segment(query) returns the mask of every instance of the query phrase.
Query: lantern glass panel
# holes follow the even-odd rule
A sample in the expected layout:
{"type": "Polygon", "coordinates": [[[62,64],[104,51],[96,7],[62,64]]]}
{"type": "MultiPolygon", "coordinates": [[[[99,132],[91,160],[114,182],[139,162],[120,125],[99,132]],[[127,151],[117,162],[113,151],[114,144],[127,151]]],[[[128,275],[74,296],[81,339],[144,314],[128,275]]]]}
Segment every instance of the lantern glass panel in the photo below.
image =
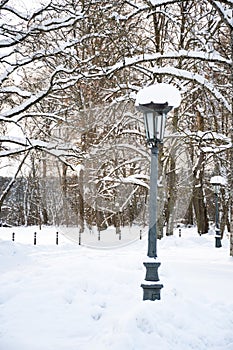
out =
{"type": "Polygon", "coordinates": [[[154,117],[153,112],[147,112],[144,114],[145,120],[145,126],[146,132],[146,136],[148,140],[153,140],[154,138],[154,133],[153,135],[154,129],[154,117]]]}
{"type": "Polygon", "coordinates": [[[219,194],[220,192],[220,184],[214,184],[214,186],[215,194],[219,194]]]}
{"type": "Polygon", "coordinates": [[[166,118],[166,114],[162,113],[159,113],[155,111],[147,111],[145,112],[144,113],[145,125],[147,141],[154,141],[163,142],[163,139],[165,130],[166,118]]]}
{"type": "Polygon", "coordinates": [[[166,120],[166,114],[162,114],[161,116],[160,114],[160,122],[161,120],[160,124],[159,135],[158,135],[160,142],[163,142],[165,130],[166,120]]]}
{"type": "Polygon", "coordinates": [[[159,114],[157,114],[156,117],[156,140],[157,138],[160,142],[162,140],[163,132],[162,128],[163,124],[163,115],[159,114]]]}

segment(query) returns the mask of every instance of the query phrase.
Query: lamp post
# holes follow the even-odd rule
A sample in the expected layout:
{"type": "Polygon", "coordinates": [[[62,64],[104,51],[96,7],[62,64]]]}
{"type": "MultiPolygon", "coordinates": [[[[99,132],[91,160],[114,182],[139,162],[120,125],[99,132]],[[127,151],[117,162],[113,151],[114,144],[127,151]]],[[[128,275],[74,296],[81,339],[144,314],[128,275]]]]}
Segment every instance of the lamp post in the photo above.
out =
{"type": "Polygon", "coordinates": [[[214,176],[210,179],[210,183],[214,186],[215,200],[215,247],[218,248],[222,247],[221,241],[221,237],[219,221],[219,213],[218,196],[220,192],[220,187],[225,185],[225,178],[224,178],[221,176],[214,176]]]}
{"type": "Polygon", "coordinates": [[[143,300],[160,300],[160,291],[163,285],[161,284],[150,283],[159,281],[158,270],[160,263],[155,261],[157,257],[157,194],[158,172],[158,144],[163,143],[167,113],[172,110],[173,107],[178,107],[180,103],[181,99],[179,91],[173,85],[161,84],[152,85],[139,91],[136,98],[136,108],[143,113],[144,119],[147,142],[151,149],[150,189],[149,210],[149,221],[148,244],[148,248],[147,255],[150,259],[150,261],[144,263],[146,270],[146,275],[145,280],[151,282],[148,284],[142,284],[143,292],[143,300]]]}

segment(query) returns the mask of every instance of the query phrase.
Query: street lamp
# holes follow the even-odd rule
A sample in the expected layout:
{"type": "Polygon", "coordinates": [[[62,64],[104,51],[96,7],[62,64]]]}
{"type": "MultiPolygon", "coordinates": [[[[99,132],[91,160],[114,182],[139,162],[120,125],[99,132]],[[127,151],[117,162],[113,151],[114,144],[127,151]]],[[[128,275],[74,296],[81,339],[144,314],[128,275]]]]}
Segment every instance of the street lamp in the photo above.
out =
{"type": "Polygon", "coordinates": [[[215,247],[217,248],[222,247],[221,240],[221,236],[219,222],[219,211],[218,200],[218,196],[220,192],[220,187],[225,185],[226,183],[226,179],[221,176],[214,176],[210,179],[210,183],[214,186],[215,200],[215,247]]]}
{"type": "MultiPolygon", "coordinates": [[[[152,259],[144,264],[146,271],[145,281],[155,282],[159,281],[158,272],[159,262],[155,262],[157,255],[157,194],[158,172],[158,144],[163,143],[164,134],[167,114],[174,107],[178,107],[181,101],[180,92],[173,86],[168,84],[160,83],[161,84],[152,85],[144,88],[139,91],[136,98],[136,108],[143,113],[144,119],[147,142],[151,149],[150,189],[149,213],[148,251],[147,256],[152,259]]],[[[163,286],[162,284],[154,284],[142,284],[143,292],[143,300],[160,300],[160,291],[163,286]]]]}

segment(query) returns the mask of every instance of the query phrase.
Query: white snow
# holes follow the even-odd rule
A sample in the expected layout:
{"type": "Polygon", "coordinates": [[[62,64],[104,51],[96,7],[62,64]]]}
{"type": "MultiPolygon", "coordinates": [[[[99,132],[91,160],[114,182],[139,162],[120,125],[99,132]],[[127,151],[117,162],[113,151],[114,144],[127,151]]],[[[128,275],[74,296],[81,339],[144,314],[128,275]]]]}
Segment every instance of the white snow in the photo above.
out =
{"type": "Polygon", "coordinates": [[[151,85],[143,88],[137,93],[135,105],[139,107],[139,104],[147,104],[152,102],[155,103],[168,103],[168,105],[173,107],[177,107],[180,105],[181,101],[181,96],[179,90],[174,86],[170,84],[163,83],[159,83],[157,84],[151,85]]]}
{"type": "Polygon", "coordinates": [[[214,184],[218,184],[224,186],[228,183],[227,182],[226,178],[225,178],[221,176],[213,176],[212,178],[211,176],[210,183],[214,185],[214,184]]]}
{"type": "MultiPolygon", "coordinates": [[[[11,241],[11,234],[16,228],[0,228],[0,235],[0,350],[155,350],[233,350],[233,281],[232,274],[233,260],[229,255],[229,240],[225,235],[222,248],[214,248],[214,235],[198,235],[195,228],[188,229],[182,228],[180,238],[177,230],[174,236],[165,238],[158,242],[158,252],[161,265],[159,269],[160,282],[164,285],[160,301],[143,301],[141,285],[144,281],[145,271],[143,264],[146,258],[147,242],[146,234],[142,240],[137,239],[139,228],[131,228],[134,240],[132,244],[124,245],[124,234],[118,249],[91,249],[68,240],[63,235],[59,234],[59,245],[55,245],[55,233],[57,228],[43,228],[38,234],[38,245],[34,246],[32,242],[35,228],[17,228],[14,242],[11,241]]],[[[111,229],[105,233],[114,239],[115,231],[111,229]]],[[[95,244],[96,248],[98,244],[97,238],[95,244]]]]}

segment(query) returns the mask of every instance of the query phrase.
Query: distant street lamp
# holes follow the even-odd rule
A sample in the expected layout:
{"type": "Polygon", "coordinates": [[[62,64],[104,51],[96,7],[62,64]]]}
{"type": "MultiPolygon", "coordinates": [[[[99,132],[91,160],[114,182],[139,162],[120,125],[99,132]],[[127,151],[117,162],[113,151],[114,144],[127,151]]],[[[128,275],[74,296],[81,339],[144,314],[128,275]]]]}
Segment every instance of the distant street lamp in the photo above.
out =
{"type": "MultiPolygon", "coordinates": [[[[135,104],[137,109],[143,113],[144,119],[147,142],[151,149],[151,160],[150,183],[149,217],[148,248],[147,256],[152,259],[157,259],[157,194],[158,172],[158,144],[163,142],[167,113],[172,110],[173,107],[178,107],[181,101],[181,97],[178,89],[171,85],[160,83],[162,84],[151,85],[140,90],[137,95],[135,104]]],[[[142,284],[143,292],[143,300],[160,300],[160,291],[163,286],[162,284],[154,284],[142,284]]],[[[143,263],[147,270],[145,280],[148,281],[155,282],[159,281],[158,272],[159,262],[151,261],[143,263]]]]}
{"type": "Polygon", "coordinates": [[[225,185],[226,183],[226,179],[221,176],[214,176],[210,179],[210,183],[214,186],[215,200],[215,247],[217,248],[222,247],[221,241],[221,237],[219,221],[219,213],[218,196],[220,192],[220,187],[225,185]]]}

